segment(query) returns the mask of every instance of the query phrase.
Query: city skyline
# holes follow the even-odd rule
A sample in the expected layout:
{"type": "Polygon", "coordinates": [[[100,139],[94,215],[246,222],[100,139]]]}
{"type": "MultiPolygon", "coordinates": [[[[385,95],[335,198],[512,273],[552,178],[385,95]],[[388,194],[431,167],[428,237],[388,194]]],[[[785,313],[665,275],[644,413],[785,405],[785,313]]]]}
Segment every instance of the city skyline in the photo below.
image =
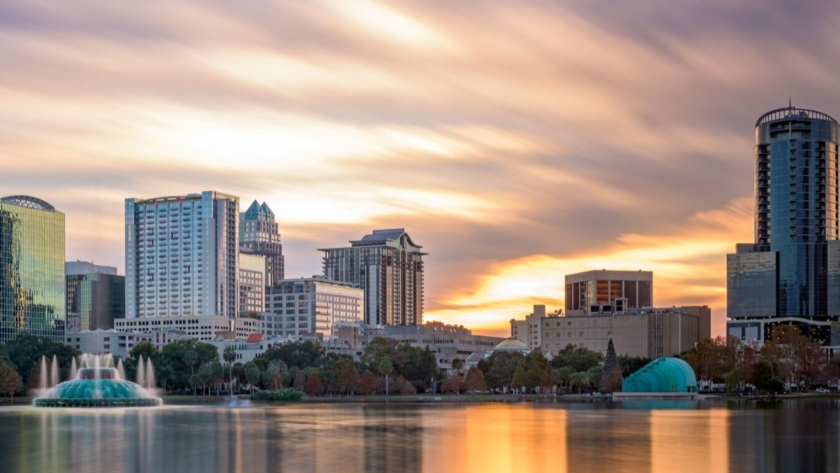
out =
{"type": "Polygon", "coordinates": [[[600,1],[566,7],[541,1],[503,6],[478,1],[470,8],[433,3],[360,1],[353,9],[339,1],[242,6],[178,5],[190,24],[174,20],[165,2],[149,2],[140,10],[116,11],[104,1],[86,0],[80,10],[39,1],[0,4],[0,54],[7,58],[0,98],[0,144],[4,150],[3,195],[31,195],[48,201],[66,214],[67,257],[116,266],[123,272],[123,201],[133,195],[173,195],[209,188],[239,196],[242,202],[265,201],[276,214],[285,247],[287,278],[320,274],[319,248],[342,244],[375,228],[405,227],[428,251],[424,320],[461,324],[482,333],[505,334],[510,318],[524,315],[534,303],[563,308],[563,275],[594,269],[654,271],[657,305],[707,304],[714,309],[714,335],[724,334],[726,303],[726,253],[753,236],[753,123],[764,112],[788,103],[840,116],[833,65],[823,60],[836,52],[832,42],[823,40],[839,15],[825,2],[799,10],[765,8],[753,13],[722,3],[711,9],[699,1],[682,6],[681,15],[646,3],[632,13],[612,10],[600,1]]]}

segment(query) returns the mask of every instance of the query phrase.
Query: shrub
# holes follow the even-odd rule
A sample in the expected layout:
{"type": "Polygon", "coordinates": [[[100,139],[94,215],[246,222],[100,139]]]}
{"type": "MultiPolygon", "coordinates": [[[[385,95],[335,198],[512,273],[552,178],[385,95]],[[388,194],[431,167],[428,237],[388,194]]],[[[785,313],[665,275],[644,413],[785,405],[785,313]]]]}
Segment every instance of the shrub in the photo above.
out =
{"type": "Polygon", "coordinates": [[[283,390],[265,390],[256,392],[250,397],[254,401],[281,402],[298,402],[305,399],[305,395],[303,392],[293,389],[285,389],[283,390]]]}

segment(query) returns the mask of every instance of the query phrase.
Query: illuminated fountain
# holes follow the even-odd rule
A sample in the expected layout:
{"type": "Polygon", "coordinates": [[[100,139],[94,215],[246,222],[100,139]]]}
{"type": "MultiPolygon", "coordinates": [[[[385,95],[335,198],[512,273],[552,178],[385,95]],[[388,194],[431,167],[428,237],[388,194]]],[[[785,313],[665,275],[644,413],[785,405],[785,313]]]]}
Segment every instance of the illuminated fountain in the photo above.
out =
{"type": "MultiPolygon", "coordinates": [[[[44,358],[41,367],[42,395],[34,400],[35,407],[154,407],[162,404],[162,400],[150,393],[155,391],[153,370],[150,359],[144,368],[143,359],[139,360],[138,365],[143,368],[143,385],[122,379],[121,362],[119,366],[120,370],[113,367],[113,358],[109,355],[99,355],[83,354],[75,379],[58,383],[58,364],[55,357],[49,369],[44,358]],[[47,389],[48,368],[50,372],[51,388],[47,389]],[[148,377],[145,372],[151,373],[148,377]]],[[[70,366],[75,368],[75,359],[70,366]]]]}

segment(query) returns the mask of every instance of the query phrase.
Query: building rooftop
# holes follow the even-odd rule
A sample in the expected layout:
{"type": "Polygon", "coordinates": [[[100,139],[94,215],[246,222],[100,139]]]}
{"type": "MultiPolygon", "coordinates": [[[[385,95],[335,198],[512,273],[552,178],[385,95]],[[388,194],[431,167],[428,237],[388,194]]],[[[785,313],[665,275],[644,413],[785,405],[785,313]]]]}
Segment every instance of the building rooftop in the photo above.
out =
{"type": "Polygon", "coordinates": [[[526,344],[514,337],[511,337],[504,340],[500,343],[494,347],[494,351],[498,350],[505,351],[530,351],[530,348],[526,344]]]}
{"type": "Polygon", "coordinates": [[[1,198],[0,199],[3,203],[5,203],[31,209],[46,211],[51,212],[57,211],[54,207],[45,201],[31,196],[21,195],[14,195],[1,198]]]}

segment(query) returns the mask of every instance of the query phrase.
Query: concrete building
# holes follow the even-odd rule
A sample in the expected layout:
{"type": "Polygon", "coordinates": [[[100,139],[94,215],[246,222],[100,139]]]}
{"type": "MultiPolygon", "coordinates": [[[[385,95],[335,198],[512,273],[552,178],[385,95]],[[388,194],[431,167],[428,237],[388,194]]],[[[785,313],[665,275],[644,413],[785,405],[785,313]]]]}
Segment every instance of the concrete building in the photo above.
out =
{"type": "Polygon", "coordinates": [[[107,330],[95,329],[97,330],[84,330],[79,332],[67,333],[65,343],[83,353],[102,354],[109,353],[115,356],[119,356],[124,359],[129,357],[131,350],[138,344],[145,341],[152,343],[159,351],[165,345],[173,341],[183,339],[186,335],[177,331],[164,331],[152,333],[140,332],[130,332],[118,331],[113,329],[107,330]]]}
{"type": "Polygon", "coordinates": [[[352,247],[321,249],[324,253],[323,269],[324,275],[329,279],[351,284],[364,290],[364,322],[370,325],[422,325],[424,282],[424,270],[422,258],[426,254],[421,251],[422,247],[414,243],[404,229],[375,230],[360,240],[350,241],[352,247]]]}
{"type": "Polygon", "coordinates": [[[769,338],[772,328],[780,324],[798,326],[809,338],[821,341],[824,346],[840,347],[840,330],[831,329],[840,327],[840,262],[839,253],[840,219],[838,215],[840,197],[838,155],[840,127],[835,119],[821,112],[789,106],[773,110],[759,117],[755,125],[755,242],[736,245],[736,253],[727,256],[728,334],[742,339],[763,342],[769,338]]]}
{"type": "Polygon", "coordinates": [[[595,270],[565,276],[565,311],[567,315],[575,316],[597,314],[622,313],[636,309],[653,307],[653,273],[648,271],[629,271],[595,270]]]}
{"type": "Polygon", "coordinates": [[[236,339],[243,340],[247,339],[251,334],[262,333],[262,322],[258,316],[254,317],[240,317],[232,321],[233,323],[233,330],[236,339]]]}
{"type": "Polygon", "coordinates": [[[239,304],[240,316],[249,317],[254,317],[265,309],[266,286],[268,285],[268,270],[266,256],[247,253],[251,250],[242,249],[239,256],[240,260],[239,271],[239,288],[240,300],[239,304]]]}
{"type": "Polygon", "coordinates": [[[272,345],[285,343],[289,340],[266,338],[261,334],[257,333],[251,335],[245,339],[227,340],[218,339],[208,342],[217,348],[219,355],[219,360],[225,367],[227,362],[223,359],[224,350],[228,347],[232,347],[236,354],[236,361],[233,363],[240,363],[244,364],[254,360],[259,355],[269,349],[272,345]]]}
{"type": "Polygon", "coordinates": [[[271,285],[285,278],[284,263],[281,238],[275,216],[266,203],[260,204],[255,200],[245,212],[241,213],[240,220],[240,248],[246,250],[251,254],[264,256],[266,260],[267,270],[266,286],[271,285]]]}
{"type": "Polygon", "coordinates": [[[47,338],[60,343],[64,340],[66,324],[65,273],[65,216],[48,203],[34,197],[18,195],[0,198],[0,342],[9,342],[24,333],[47,338]]]}
{"type": "Polygon", "coordinates": [[[216,337],[217,333],[222,332],[232,331],[234,321],[224,316],[171,316],[169,317],[141,317],[116,319],[114,324],[117,331],[126,332],[143,332],[148,333],[174,331],[183,332],[187,338],[203,341],[213,341],[216,337]]]}
{"type": "Polygon", "coordinates": [[[288,337],[299,338],[307,334],[318,333],[324,340],[333,337],[335,327],[342,325],[357,325],[363,323],[364,311],[364,291],[350,284],[329,280],[323,277],[314,276],[310,278],[289,279],[280,281],[267,289],[265,312],[260,314],[261,324],[260,331],[270,337],[288,337]]]}
{"type": "Polygon", "coordinates": [[[439,322],[430,322],[425,324],[416,326],[376,326],[364,325],[349,327],[342,337],[343,344],[335,346],[326,343],[327,348],[334,352],[351,356],[358,360],[362,354],[365,346],[376,337],[382,337],[421,348],[428,347],[435,355],[440,369],[451,370],[451,361],[457,358],[465,362],[474,352],[484,354],[493,350],[495,346],[502,342],[504,338],[479,335],[473,335],[472,331],[461,326],[446,325],[439,322]],[[349,333],[354,330],[358,333],[357,338],[349,333]],[[353,348],[347,348],[353,346],[353,340],[358,340],[358,344],[353,348]]]}
{"type": "Polygon", "coordinates": [[[526,316],[524,320],[511,319],[511,337],[517,339],[525,344],[529,349],[534,350],[538,349],[542,342],[541,330],[542,326],[542,319],[546,317],[546,310],[545,305],[534,305],[532,314],[526,316]]]}
{"type": "Polygon", "coordinates": [[[613,340],[617,354],[651,358],[677,355],[689,349],[701,340],[711,335],[711,310],[705,306],[692,306],[691,307],[656,309],[642,309],[628,313],[604,315],[596,314],[585,316],[568,316],[553,315],[542,319],[542,343],[540,347],[543,352],[556,352],[571,344],[606,353],[609,340],[613,340]]]}
{"type": "Polygon", "coordinates": [[[207,190],[201,194],[145,199],[126,198],[125,218],[126,288],[126,318],[161,317],[187,317],[219,315],[233,319],[238,315],[239,293],[239,262],[238,237],[239,199],[235,196],[207,190]]]}
{"type": "MultiPolygon", "coordinates": [[[[81,294],[77,289],[87,276],[95,274],[100,274],[108,276],[117,276],[117,267],[98,265],[88,261],[65,262],[65,272],[66,278],[65,301],[67,313],[66,323],[67,331],[72,332],[84,330],[113,328],[113,319],[117,317],[124,317],[124,277],[114,279],[108,278],[102,278],[110,288],[105,292],[100,287],[104,284],[96,284],[94,288],[88,288],[90,299],[86,306],[98,312],[94,316],[95,321],[93,326],[89,323],[91,316],[89,310],[85,315],[85,323],[83,324],[80,312],[82,307],[81,294]],[[115,282],[115,286],[122,290],[122,294],[112,294],[110,290],[111,282],[115,282]],[[114,309],[109,311],[108,307],[114,309]]],[[[95,278],[98,283],[101,278],[95,278]]]]}

